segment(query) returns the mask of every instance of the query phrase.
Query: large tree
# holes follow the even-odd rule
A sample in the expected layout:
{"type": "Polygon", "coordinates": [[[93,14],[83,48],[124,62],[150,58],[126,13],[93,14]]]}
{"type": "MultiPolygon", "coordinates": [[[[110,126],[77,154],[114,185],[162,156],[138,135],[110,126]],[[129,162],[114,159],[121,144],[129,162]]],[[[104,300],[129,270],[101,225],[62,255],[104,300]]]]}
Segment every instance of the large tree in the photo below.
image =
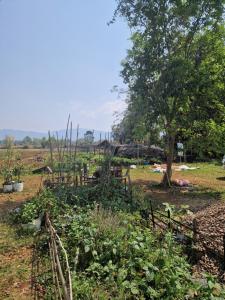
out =
{"type": "Polygon", "coordinates": [[[221,120],[221,113],[225,107],[221,100],[221,94],[224,94],[224,85],[220,86],[221,92],[217,93],[215,89],[217,79],[210,73],[210,69],[204,70],[209,59],[208,67],[215,69],[215,65],[220,65],[218,69],[220,73],[219,81],[221,81],[221,59],[224,53],[224,42],[221,31],[225,1],[195,0],[190,1],[180,0],[118,0],[118,6],[114,17],[118,15],[125,17],[133,33],[131,38],[133,45],[123,63],[122,75],[129,88],[130,94],[130,106],[139,101],[139,111],[141,108],[149,124],[159,124],[166,136],[167,170],[163,179],[164,186],[170,184],[172,173],[172,165],[174,154],[174,146],[177,133],[184,128],[189,128],[195,123],[208,121],[210,114],[213,120],[221,120]],[[215,36],[219,43],[221,57],[214,57],[211,61],[207,54],[209,43],[209,34],[211,39],[215,36]],[[210,83],[208,89],[204,89],[204,80],[210,83]],[[201,78],[202,85],[198,83],[197,78],[201,78]]]}

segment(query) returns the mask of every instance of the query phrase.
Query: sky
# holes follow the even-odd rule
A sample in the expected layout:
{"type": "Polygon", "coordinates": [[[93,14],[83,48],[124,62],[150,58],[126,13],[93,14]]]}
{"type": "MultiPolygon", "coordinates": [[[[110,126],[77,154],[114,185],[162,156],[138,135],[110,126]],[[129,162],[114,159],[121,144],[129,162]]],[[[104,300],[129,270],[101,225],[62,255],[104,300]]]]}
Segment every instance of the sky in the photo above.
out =
{"type": "Polygon", "coordinates": [[[120,76],[121,62],[126,56],[126,51],[129,47],[129,37],[130,33],[125,22],[118,20],[115,24],[108,26],[107,22],[111,20],[116,4],[116,0],[0,0],[0,128],[42,131],[64,129],[69,113],[74,124],[78,124],[83,128],[109,131],[115,118],[112,114],[116,111],[122,112],[126,106],[124,100],[110,90],[116,85],[124,89],[123,81],[120,76]]]}

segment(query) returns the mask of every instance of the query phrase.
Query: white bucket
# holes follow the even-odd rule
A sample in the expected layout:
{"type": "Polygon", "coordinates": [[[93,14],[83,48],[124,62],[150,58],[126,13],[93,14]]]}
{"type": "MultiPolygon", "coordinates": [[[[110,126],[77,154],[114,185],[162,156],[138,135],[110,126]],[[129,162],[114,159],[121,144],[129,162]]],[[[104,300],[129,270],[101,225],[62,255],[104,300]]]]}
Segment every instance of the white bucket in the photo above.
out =
{"type": "Polygon", "coordinates": [[[3,192],[6,193],[12,192],[13,188],[13,185],[11,184],[3,184],[3,192]]]}
{"type": "Polygon", "coordinates": [[[24,183],[22,182],[17,182],[13,183],[13,190],[16,192],[22,192],[24,187],[24,183]]]}

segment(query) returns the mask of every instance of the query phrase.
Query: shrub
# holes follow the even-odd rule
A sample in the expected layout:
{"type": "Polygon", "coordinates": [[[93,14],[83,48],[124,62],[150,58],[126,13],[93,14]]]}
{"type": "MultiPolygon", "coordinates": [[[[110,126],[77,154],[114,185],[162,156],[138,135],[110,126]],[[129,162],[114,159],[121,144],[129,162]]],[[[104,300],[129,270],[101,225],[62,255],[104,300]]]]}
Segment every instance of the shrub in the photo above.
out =
{"type": "Polygon", "coordinates": [[[80,299],[158,299],[162,300],[199,299],[223,299],[224,292],[214,279],[207,280],[203,287],[191,277],[190,268],[185,258],[181,253],[181,249],[174,242],[170,232],[163,239],[150,232],[148,228],[141,226],[141,219],[139,215],[133,215],[121,213],[115,215],[112,212],[97,208],[94,210],[79,210],[67,227],[63,236],[67,247],[73,272],[73,287],[75,295],[80,299]]]}

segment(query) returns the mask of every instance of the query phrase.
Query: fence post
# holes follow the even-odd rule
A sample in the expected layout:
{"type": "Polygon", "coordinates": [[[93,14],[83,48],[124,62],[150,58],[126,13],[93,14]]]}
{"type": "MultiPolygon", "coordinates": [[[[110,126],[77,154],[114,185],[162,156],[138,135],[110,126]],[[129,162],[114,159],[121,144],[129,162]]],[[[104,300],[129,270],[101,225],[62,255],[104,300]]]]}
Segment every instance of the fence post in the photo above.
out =
{"type": "Polygon", "coordinates": [[[152,204],[151,200],[150,203],[151,215],[153,227],[155,230],[155,224],[154,213],[152,205],[152,204]]]}
{"type": "Polygon", "coordinates": [[[193,243],[196,243],[197,237],[197,222],[195,218],[193,221],[193,243]]]}
{"type": "Polygon", "coordinates": [[[167,211],[168,217],[168,228],[171,229],[171,214],[170,210],[167,211]]]}

